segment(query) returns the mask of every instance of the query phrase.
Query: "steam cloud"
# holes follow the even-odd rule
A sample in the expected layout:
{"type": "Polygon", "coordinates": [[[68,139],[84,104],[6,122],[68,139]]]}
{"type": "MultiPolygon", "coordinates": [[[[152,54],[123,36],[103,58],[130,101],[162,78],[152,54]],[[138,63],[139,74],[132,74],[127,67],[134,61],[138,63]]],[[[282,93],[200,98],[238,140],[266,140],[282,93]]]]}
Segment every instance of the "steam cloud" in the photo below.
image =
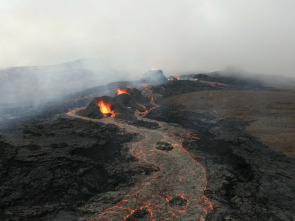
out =
{"type": "Polygon", "coordinates": [[[295,1],[289,0],[251,0],[245,1],[227,0],[223,1],[213,0],[160,0],[103,0],[99,1],[91,0],[47,0],[43,1],[35,0],[5,0],[0,2],[0,68],[4,69],[12,66],[47,65],[56,64],[86,58],[94,58],[107,63],[113,69],[120,70],[120,74],[113,76],[114,81],[126,79],[139,79],[141,74],[153,67],[157,69],[162,69],[166,75],[177,73],[220,70],[229,65],[240,67],[250,72],[272,74],[278,74],[293,77],[295,69],[295,16],[294,11],[295,1]]]}

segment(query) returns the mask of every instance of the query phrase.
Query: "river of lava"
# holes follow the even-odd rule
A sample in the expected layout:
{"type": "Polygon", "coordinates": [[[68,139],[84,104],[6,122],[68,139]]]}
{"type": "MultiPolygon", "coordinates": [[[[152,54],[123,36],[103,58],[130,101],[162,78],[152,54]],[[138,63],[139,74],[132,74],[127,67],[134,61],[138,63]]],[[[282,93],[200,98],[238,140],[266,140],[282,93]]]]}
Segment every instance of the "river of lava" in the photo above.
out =
{"type": "MultiPolygon", "coordinates": [[[[182,145],[183,137],[187,137],[187,132],[182,128],[170,125],[164,122],[153,121],[141,118],[138,112],[136,112],[137,118],[147,121],[157,122],[161,128],[155,129],[148,129],[126,124],[123,122],[118,122],[113,118],[105,118],[97,120],[90,119],[93,121],[100,122],[107,124],[114,124],[125,129],[131,133],[137,133],[141,135],[140,138],[126,144],[130,150],[131,154],[139,160],[154,165],[159,168],[159,171],[153,173],[146,178],[139,181],[127,195],[118,203],[114,206],[103,211],[98,211],[99,214],[89,219],[94,221],[99,220],[125,221],[138,220],[160,221],[165,220],[205,220],[208,211],[213,209],[211,202],[204,194],[207,183],[206,174],[205,170],[200,163],[196,161],[182,145]],[[172,145],[173,149],[169,151],[160,150],[156,148],[158,142],[164,142],[172,145]]],[[[68,113],[69,116],[81,118],[73,111],[68,113]]]]}
{"type": "Polygon", "coordinates": [[[124,89],[117,89],[117,93],[116,94],[118,95],[123,94],[127,94],[131,95],[124,89]]]}

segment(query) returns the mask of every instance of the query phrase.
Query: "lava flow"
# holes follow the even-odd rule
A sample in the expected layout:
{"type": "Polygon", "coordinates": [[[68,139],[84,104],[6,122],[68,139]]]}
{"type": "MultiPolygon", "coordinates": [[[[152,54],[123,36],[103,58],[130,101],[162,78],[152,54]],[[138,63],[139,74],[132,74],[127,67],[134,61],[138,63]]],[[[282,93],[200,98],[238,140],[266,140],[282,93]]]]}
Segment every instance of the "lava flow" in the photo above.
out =
{"type": "Polygon", "coordinates": [[[117,93],[116,94],[118,95],[123,94],[127,94],[131,95],[124,89],[117,89],[117,93]]]}
{"type": "MultiPolygon", "coordinates": [[[[152,110],[159,107],[159,105],[155,104],[154,101],[154,97],[150,90],[149,90],[147,86],[146,85],[145,90],[147,94],[147,97],[150,98],[150,104],[154,106],[149,109],[146,109],[145,113],[141,115],[144,117],[152,110]]],[[[138,110],[136,113],[139,114],[138,110]]]]}
{"type": "Polygon", "coordinates": [[[179,80],[181,79],[177,76],[173,75],[169,78],[168,77],[168,81],[179,80]]]}
{"type": "Polygon", "coordinates": [[[111,105],[107,103],[105,103],[105,102],[101,100],[101,102],[100,100],[97,104],[99,107],[102,114],[106,115],[111,114],[111,117],[115,117],[115,115],[116,115],[114,111],[111,110],[111,105]]]}
{"type": "Polygon", "coordinates": [[[200,83],[205,83],[211,85],[213,87],[215,87],[216,85],[225,86],[229,86],[226,84],[221,83],[217,82],[213,82],[205,81],[200,81],[200,83]]]}
{"type": "MultiPolygon", "coordinates": [[[[169,220],[205,220],[208,211],[213,209],[211,202],[204,194],[206,188],[207,182],[205,169],[190,154],[182,145],[184,137],[187,137],[188,132],[181,128],[162,122],[144,119],[136,111],[136,117],[140,120],[153,122],[157,122],[160,127],[156,129],[151,129],[133,126],[123,122],[116,122],[114,118],[93,119],[87,119],[95,122],[101,122],[107,124],[114,124],[125,129],[130,133],[138,133],[140,138],[126,144],[129,149],[131,154],[139,160],[155,166],[159,170],[151,175],[144,179],[139,181],[127,195],[118,203],[114,206],[103,211],[100,211],[99,214],[90,219],[93,221],[100,220],[108,220],[117,221],[122,220],[126,221],[137,220],[148,220],[152,221],[169,220]],[[165,149],[165,145],[170,147],[165,149]]],[[[83,119],[87,118],[76,115],[76,110],[68,113],[69,116],[76,117],[83,119]]]]}

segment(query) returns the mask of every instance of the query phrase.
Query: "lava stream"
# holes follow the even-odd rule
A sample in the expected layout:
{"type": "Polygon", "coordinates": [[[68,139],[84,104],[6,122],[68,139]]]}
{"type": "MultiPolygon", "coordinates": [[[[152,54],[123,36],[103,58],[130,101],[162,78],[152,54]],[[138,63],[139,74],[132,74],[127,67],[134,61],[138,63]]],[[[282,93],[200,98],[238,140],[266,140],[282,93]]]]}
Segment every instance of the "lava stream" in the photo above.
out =
{"type": "Polygon", "coordinates": [[[127,89],[117,89],[116,95],[125,94],[131,95],[125,90],[127,89]]]}
{"type": "MultiPolygon", "coordinates": [[[[67,115],[97,122],[102,122],[106,124],[114,124],[125,129],[131,133],[138,133],[143,136],[141,139],[128,143],[131,154],[139,160],[152,164],[159,168],[159,171],[154,173],[145,179],[138,182],[132,190],[123,198],[121,202],[91,218],[92,221],[101,220],[110,220],[114,221],[125,220],[136,220],[136,217],[143,216],[140,220],[148,220],[152,221],[163,220],[205,220],[208,211],[213,209],[211,202],[204,194],[206,188],[207,182],[205,169],[183,148],[182,143],[179,137],[171,136],[171,134],[183,134],[184,138],[188,132],[181,128],[173,126],[163,122],[148,120],[159,123],[160,128],[153,130],[145,128],[140,128],[120,122],[115,121],[114,118],[105,118],[97,120],[87,118],[76,115],[76,111],[71,111],[67,115]],[[158,141],[173,145],[173,149],[169,151],[160,150],[155,148],[158,141]]],[[[137,111],[136,115],[140,119],[142,119],[137,111]]]]}

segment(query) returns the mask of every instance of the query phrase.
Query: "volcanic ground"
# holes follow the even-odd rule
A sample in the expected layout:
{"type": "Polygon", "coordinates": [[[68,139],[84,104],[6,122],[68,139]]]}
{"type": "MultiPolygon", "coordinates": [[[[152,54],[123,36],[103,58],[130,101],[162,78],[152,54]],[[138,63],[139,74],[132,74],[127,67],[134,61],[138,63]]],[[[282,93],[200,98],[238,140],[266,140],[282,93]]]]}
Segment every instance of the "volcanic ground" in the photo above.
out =
{"type": "Polygon", "coordinates": [[[1,220],[231,220],[295,220],[295,166],[294,151],[294,92],[264,86],[258,82],[237,78],[203,74],[165,77],[162,71],[151,71],[146,73],[139,82],[118,82],[82,91],[50,103],[45,103],[40,106],[8,107],[0,110],[0,158],[0,216],[1,220]]]}

